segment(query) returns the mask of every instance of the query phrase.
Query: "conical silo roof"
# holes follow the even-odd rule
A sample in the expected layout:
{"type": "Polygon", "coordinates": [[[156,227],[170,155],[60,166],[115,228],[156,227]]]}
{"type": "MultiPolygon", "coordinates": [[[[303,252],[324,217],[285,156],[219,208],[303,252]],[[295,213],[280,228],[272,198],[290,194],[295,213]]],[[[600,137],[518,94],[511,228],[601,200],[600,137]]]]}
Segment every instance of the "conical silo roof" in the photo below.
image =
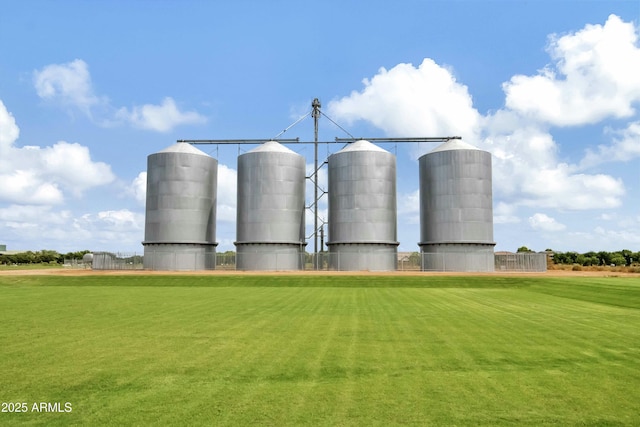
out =
{"type": "Polygon", "coordinates": [[[293,154],[298,154],[274,140],[270,140],[248,151],[247,153],[266,152],[277,152],[293,154]]]}
{"type": "Polygon", "coordinates": [[[362,139],[349,144],[341,150],[335,154],[346,152],[363,151],[372,151],[383,152],[387,153],[389,152],[377,146],[366,140],[362,140],[362,139]]]}
{"type": "Polygon", "coordinates": [[[195,147],[192,144],[179,142],[168,147],[158,152],[161,153],[183,153],[201,155],[205,156],[210,157],[209,155],[195,147]]]}
{"type": "Polygon", "coordinates": [[[430,153],[445,151],[460,150],[482,150],[470,144],[465,142],[460,139],[451,139],[433,149],[430,153]]]}

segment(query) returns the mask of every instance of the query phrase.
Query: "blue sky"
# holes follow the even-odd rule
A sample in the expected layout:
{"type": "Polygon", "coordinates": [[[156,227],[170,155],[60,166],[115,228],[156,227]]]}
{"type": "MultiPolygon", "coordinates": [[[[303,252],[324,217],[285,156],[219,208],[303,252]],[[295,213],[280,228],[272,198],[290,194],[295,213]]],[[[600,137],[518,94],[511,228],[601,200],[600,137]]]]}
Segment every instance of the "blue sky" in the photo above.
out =
{"type": "MultiPolygon", "coordinates": [[[[463,135],[464,140],[493,153],[495,250],[514,250],[523,244],[536,250],[574,251],[640,249],[640,45],[639,41],[640,2],[636,1],[335,1],[313,2],[275,1],[126,1],[40,1],[4,2],[0,22],[0,242],[15,250],[53,249],[62,252],[79,250],[142,251],[146,157],[182,139],[271,138],[309,111],[313,97],[321,99],[323,112],[355,136],[383,137],[463,135]]],[[[435,144],[382,145],[398,155],[398,234],[401,251],[418,251],[419,229],[417,157],[435,148],[435,144]]],[[[236,157],[252,146],[198,146],[219,160],[217,239],[220,251],[234,250],[236,157]]],[[[284,137],[313,140],[313,122],[308,118],[285,133],[284,137]]],[[[326,119],[320,119],[320,140],[347,136],[326,119]]],[[[289,146],[313,163],[312,145],[289,146]]],[[[319,148],[324,157],[341,148],[333,143],[319,148]]],[[[326,218],[326,199],[320,206],[326,218]]]]}

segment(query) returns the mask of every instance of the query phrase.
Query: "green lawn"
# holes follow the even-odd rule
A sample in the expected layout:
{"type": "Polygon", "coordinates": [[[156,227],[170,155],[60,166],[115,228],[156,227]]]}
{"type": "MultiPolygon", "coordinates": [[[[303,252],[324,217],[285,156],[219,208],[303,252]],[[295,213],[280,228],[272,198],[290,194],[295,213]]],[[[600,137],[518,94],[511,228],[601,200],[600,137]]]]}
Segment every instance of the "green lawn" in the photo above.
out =
{"type": "Polygon", "coordinates": [[[30,270],[55,269],[62,268],[62,265],[55,263],[37,263],[35,264],[28,264],[12,265],[0,264],[0,271],[9,271],[30,270]]]}
{"type": "Polygon", "coordinates": [[[247,276],[0,276],[0,402],[27,402],[29,413],[0,413],[0,424],[81,425],[305,425],[640,425],[640,279],[631,278],[552,278],[408,276],[247,276]],[[72,413],[31,413],[33,402],[71,403],[72,413]]]}

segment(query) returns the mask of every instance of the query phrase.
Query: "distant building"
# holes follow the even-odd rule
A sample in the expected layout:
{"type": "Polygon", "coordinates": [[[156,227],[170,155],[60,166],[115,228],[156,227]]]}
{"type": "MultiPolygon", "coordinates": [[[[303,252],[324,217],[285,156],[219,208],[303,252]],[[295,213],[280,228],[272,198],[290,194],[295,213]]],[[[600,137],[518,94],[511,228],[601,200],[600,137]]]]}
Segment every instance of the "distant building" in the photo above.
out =
{"type": "Polygon", "coordinates": [[[0,252],[4,252],[8,249],[6,249],[6,245],[0,245],[0,252]]]}

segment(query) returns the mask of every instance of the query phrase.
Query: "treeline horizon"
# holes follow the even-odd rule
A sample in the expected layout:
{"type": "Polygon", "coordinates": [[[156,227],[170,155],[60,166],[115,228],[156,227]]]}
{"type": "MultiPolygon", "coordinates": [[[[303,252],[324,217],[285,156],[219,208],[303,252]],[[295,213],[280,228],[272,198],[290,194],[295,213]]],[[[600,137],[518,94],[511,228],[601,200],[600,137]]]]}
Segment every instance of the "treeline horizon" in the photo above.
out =
{"type": "Polygon", "coordinates": [[[54,250],[46,250],[32,251],[27,251],[8,254],[0,254],[0,264],[63,264],[65,260],[82,260],[83,256],[92,251],[86,250],[73,252],[69,252],[62,254],[54,250]]]}
{"type": "MultiPolygon", "coordinates": [[[[556,264],[590,266],[640,266],[640,251],[636,252],[626,249],[612,252],[602,251],[589,251],[584,253],[580,253],[573,251],[561,252],[547,249],[541,253],[550,253],[551,260],[556,264]]],[[[525,246],[518,248],[517,253],[531,253],[536,252],[529,249],[525,246]]]]}

